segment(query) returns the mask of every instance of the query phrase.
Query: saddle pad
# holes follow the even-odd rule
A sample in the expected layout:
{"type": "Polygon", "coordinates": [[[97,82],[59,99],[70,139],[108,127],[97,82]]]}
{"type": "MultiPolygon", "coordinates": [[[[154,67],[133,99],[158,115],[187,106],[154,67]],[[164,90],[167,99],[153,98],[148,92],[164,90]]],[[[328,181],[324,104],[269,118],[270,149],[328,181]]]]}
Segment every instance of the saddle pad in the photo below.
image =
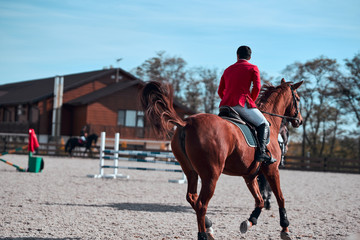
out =
{"type": "MultiPolygon", "coordinates": [[[[238,127],[241,131],[242,132],[245,139],[247,143],[250,147],[257,147],[257,140],[255,134],[250,128],[248,125],[242,124],[238,122],[234,121],[233,120],[228,118],[223,118],[228,121],[229,121],[238,127]]],[[[265,145],[268,145],[270,141],[270,139],[269,137],[265,145]]]]}

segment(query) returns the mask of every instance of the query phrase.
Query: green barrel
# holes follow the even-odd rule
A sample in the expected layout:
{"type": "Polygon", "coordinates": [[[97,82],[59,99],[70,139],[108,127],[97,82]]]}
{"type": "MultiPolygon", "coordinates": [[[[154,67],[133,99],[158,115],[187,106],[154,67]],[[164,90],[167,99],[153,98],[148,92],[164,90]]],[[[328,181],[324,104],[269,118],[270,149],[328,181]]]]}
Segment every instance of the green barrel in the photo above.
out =
{"type": "Polygon", "coordinates": [[[36,172],[41,172],[44,166],[44,162],[42,158],[40,157],[33,157],[31,152],[29,152],[28,168],[28,172],[33,172],[38,173],[36,172]]]}

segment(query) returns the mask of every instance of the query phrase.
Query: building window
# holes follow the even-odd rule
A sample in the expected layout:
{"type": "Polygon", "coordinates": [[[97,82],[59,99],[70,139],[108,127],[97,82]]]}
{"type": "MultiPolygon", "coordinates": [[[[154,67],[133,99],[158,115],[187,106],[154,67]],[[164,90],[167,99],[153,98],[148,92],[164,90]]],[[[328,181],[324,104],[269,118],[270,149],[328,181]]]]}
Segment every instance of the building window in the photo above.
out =
{"type": "Polygon", "coordinates": [[[5,108],[4,110],[3,121],[6,122],[10,122],[12,121],[11,112],[9,109],[5,108]]]}
{"type": "Polygon", "coordinates": [[[119,110],[118,113],[118,120],[117,124],[120,125],[125,125],[125,110],[119,110]]]}
{"type": "Polygon", "coordinates": [[[144,113],[143,111],[129,110],[119,110],[118,113],[118,120],[117,124],[122,126],[131,127],[144,127],[144,113]]]}
{"type": "Polygon", "coordinates": [[[144,112],[142,111],[138,111],[137,114],[137,127],[139,127],[143,128],[144,126],[144,112]]]}

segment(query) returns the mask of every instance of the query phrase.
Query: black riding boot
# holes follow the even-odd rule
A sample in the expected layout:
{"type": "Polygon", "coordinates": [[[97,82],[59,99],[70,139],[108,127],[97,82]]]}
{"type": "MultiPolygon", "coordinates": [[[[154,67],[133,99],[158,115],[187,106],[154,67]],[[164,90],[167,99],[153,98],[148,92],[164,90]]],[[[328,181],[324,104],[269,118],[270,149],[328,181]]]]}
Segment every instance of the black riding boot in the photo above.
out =
{"type": "Polygon", "coordinates": [[[270,134],[270,131],[269,126],[263,123],[264,124],[262,124],[256,128],[257,133],[258,143],[259,145],[255,155],[256,161],[261,162],[272,163],[277,161],[267,154],[266,143],[267,140],[270,134]]]}

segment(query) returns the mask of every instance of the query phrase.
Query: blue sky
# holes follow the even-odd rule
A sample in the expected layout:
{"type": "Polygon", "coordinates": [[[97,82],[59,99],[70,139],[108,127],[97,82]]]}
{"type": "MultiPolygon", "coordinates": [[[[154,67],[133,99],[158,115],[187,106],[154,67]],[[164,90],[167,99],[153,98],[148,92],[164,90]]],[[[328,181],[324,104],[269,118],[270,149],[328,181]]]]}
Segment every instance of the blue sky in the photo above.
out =
{"type": "Polygon", "coordinates": [[[106,1],[90,0],[0,0],[0,84],[102,69],[111,65],[118,66],[115,59],[122,58],[119,66],[128,72],[148,59],[155,56],[156,52],[164,50],[170,56],[182,57],[190,67],[200,66],[222,70],[234,62],[236,49],[241,45],[248,45],[253,49],[252,63],[271,76],[280,77],[282,69],[296,61],[304,62],[316,58],[321,55],[338,60],[341,65],[345,58],[351,59],[360,49],[360,0],[316,0],[270,1],[266,0],[250,1],[236,0],[230,1],[200,0],[188,1],[151,0],[110,0],[106,1]]]}

